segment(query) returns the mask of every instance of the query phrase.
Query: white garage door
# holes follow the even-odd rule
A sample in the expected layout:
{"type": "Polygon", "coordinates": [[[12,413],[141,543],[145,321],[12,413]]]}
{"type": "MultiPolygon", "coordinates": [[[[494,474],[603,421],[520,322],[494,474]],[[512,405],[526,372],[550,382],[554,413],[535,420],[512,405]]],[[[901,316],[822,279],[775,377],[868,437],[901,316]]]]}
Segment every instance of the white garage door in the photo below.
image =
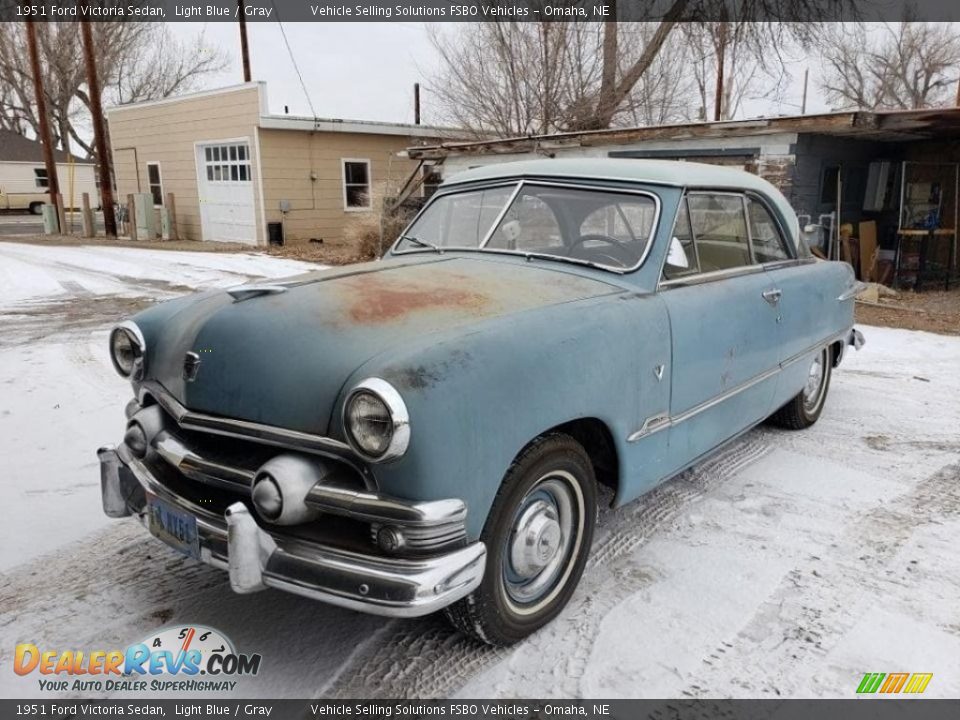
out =
{"type": "Polygon", "coordinates": [[[249,144],[245,141],[225,141],[214,143],[206,143],[197,146],[197,163],[203,240],[226,241],[256,244],[256,228],[252,168],[249,144]]]}

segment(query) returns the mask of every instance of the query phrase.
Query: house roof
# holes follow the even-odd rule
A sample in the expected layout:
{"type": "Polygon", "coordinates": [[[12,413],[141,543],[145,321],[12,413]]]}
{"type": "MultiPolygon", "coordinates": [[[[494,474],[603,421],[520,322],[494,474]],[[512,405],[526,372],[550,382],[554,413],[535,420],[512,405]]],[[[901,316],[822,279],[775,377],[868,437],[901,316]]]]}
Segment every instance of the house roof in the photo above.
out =
{"type": "Polygon", "coordinates": [[[628,144],[636,142],[767,135],[785,133],[834,135],[881,141],[913,140],[957,136],[960,132],[960,108],[933,109],[877,112],[867,111],[853,111],[714,122],[704,122],[546,134],[466,142],[443,143],[431,146],[412,147],[405,152],[413,159],[437,159],[454,155],[487,155],[538,151],[548,153],[552,150],[565,148],[628,144]]]}
{"type": "MultiPolygon", "coordinates": [[[[15,162],[44,163],[42,144],[38,141],[31,139],[10,130],[0,129],[0,162],[15,162]]],[[[55,148],[54,153],[55,161],[59,163],[68,163],[71,155],[64,151],[55,148]]],[[[72,155],[74,163],[85,164],[92,164],[91,161],[72,155]]]]}
{"type": "Polygon", "coordinates": [[[401,123],[275,114],[269,113],[266,92],[266,84],[263,80],[198,91],[152,100],[113,106],[106,109],[108,117],[134,109],[180,103],[200,98],[222,96],[240,92],[257,91],[260,108],[259,126],[263,128],[313,132],[330,132],[420,137],[435,140],[445,138],[463,139],[471,134],[461,129],[401,123]]]}

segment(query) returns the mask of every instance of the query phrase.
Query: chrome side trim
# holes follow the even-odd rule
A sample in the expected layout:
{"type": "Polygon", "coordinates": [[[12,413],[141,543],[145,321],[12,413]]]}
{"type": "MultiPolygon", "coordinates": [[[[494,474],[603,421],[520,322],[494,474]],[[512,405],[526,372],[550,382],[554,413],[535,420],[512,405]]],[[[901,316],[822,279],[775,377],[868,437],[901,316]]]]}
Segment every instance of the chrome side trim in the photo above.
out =
{"type": "Polygon", "coordinates": [[[631,443],[653,434],[665,428],[677,425],[739,394],[776,375],[789,366],[814,352],[839,340],[849,336],[851,331],[845,331],[813,345],[780,362],[777,366],[755,376],[735,387],[689,409],[675,416],[660,414],[647,418],[639,429],[628,436],[626,442],[631,443]]]}
{"type": "Polygon", "coordinates": [[[692,286],[725,279],[761,273],[766,269],[761,265],[749,265],[702,273],[687,277],[677,278],[670,280],[662,280],[658,285],[658,289],[669,289],[673,287],[692,286]]]}

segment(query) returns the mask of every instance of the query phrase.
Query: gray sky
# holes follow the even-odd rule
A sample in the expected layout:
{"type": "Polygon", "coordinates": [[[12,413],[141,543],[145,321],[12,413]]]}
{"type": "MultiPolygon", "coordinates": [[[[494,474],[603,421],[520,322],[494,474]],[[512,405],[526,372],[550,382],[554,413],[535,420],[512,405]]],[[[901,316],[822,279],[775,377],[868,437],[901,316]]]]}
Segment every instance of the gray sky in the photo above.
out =
{"type": "MultiPolygon", "coordinates": [[[[338,23],[287,23],[283,26],[318,116],[325,117],[404,122],[413,122],[413,83],[424,80],[436,66],[436,58],[422,23],[338,23]]],[[[247,24],[253,79],[266,81],[271,113],[281,113],[287,104],[291,114],[310,115],[310,110],[287,50],[278,24],[258,22],[247,24]]],[[[223,48],[232,65],[225,72],[206,78],[204,87],[215,87],[243,82],[238,27],[232,23],[170,23],[169,28],[179,36],[195,36],[202,33],[208,45],[223,48]]],[[[424,94],[423,123],[431,122],[428,99],[424,94]]]]}
{"type": "MultiPolygon", "coordinates": [[[[303,76],[317,115],[325,117],[402,122],[413,122],[412,86],[415,81],[426,82],[439,62],[423,23],[338,23],[290,23],[283,26],[303,76]]],[[[311,115],[310,110],[292,64],[277,23],[249,23],[248,27],[253,77],[266,82],[271,113],[282,113],[284,105],[289,105],[290,114],[311,115]]],[[[739,117],[799,113],[804,69],[808,65],[811,73],[807,112],[828,110],[817,85],[817,62],[802,58],[788,64],[792,78],[786,89],[782,106],[771,100],[749,100],[739,117]]],[[[232,64],[225,72],[206,78],[204,87],[216,87],[242,82],[238,27],[232,23],[170,23],[171,30],[182,38],[203,33],[207,45],[223,48],[232,64]]],[[[437,122],[431,113],[429,92],[424,90],[422,97],[423,123],[437,122]]]]}

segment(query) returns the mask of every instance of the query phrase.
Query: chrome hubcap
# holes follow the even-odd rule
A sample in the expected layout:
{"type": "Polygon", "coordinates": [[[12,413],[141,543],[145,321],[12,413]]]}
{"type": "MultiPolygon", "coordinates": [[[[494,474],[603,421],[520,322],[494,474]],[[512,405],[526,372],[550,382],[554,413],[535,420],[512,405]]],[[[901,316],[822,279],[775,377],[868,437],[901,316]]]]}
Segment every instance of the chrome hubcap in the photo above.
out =
{"type": "Polygon", "coordinates": [[[510,559],[513,569],[518,576],[525,579],[531,578],[543,570],[556,555],[561,545],[562,535],[556,508],[545,501],[538,500],[527,507],[515,527],[511,546],[510,559]]]}
{"type": "Polygon", "coordinates": [[[570,564],[571,552],[579,533],[578,527],[582,524],[582,499],[573,477],[562,471],[546,477],[535,485],[519,505],[505,549],[503,573],[504,586],[509,600],[531,612],[559,586],[570,564]]]}
{"type": "Polygon", "coordinates": [[[825,374],[825,351],[821,351],[813,361],[810,367],[807,380],[803,390],[803,394],[804,406],[809,410],[815,408],[819,402],[824,382],[825,374]]]}

